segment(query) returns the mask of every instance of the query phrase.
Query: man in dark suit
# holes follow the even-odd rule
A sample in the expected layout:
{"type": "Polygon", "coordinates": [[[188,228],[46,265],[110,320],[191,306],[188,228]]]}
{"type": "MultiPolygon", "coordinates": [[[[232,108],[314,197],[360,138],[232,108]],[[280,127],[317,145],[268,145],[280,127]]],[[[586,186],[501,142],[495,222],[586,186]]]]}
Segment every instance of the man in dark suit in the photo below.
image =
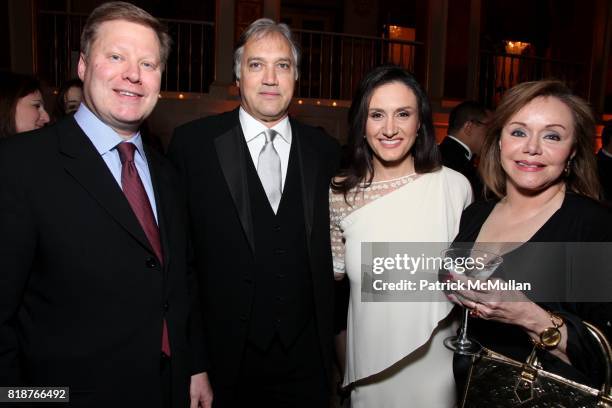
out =
{"type": "Polygon", "coordinates": [[[452,110],[449,117],[448,134],[439,146],[443,161],[444,166],[448,167],[461,173],[468,179],[474,191],[475,200],[481,198],[483,185],[476,168],[474,160],[480,153],[486,134],[486,128],[489,118],[489,114],[485,107],[477,102],[471,101],[464,101],[452,110]]]}
{"type": "Polygon", "coordinates": [[[202,307],[210,364],[209,373],[215,395],[213,407],[265,406],[270,407],[323,407],[327,405],[328,381],[326,374],[330,369],[333,331],[333,277],[329,235],[328,187],[339,159],[338,143],[317,129],[300,123],[287,115],[298,73],[299,55],[288,27],[268,19],[260,19],[251,24],[242,36],[235,52],[235,73],[241,96],[241,108],[220,115],[197,120],[177,128],[168,152],[182,174],[188,193],[188,202],[198,275],[201,287],[202,307]]]}
{"type": "Polygon", "coordinates": [[[188,407],[191,380],[193,397],[204,397],[205,367],[201,350],[190,345],[202,345],[201,320],[195,300],[189,292],[195,280],[188,267],[186,211],[172,166],[142,143],[138,127],[151,112],[158,98],[162,70],[169,51],[169,37],[161,23],[145,11],[128,3],[118,2],[103,4],[92,12],[83,30],[78,73],[84,84],[84,102],[75,114],[49,127],[7,139],[0,147],[0,386],[68,386],[71,407],[188,407]]]}
{"type": "Polygon", "coordinates": [[[612,204],[612,122],[607,122],[604,126],[601,137],[602,141],[602,146],[597,155],[597,161],[599,178],[602,188],[603,198],[606,203],[612,204]]]}

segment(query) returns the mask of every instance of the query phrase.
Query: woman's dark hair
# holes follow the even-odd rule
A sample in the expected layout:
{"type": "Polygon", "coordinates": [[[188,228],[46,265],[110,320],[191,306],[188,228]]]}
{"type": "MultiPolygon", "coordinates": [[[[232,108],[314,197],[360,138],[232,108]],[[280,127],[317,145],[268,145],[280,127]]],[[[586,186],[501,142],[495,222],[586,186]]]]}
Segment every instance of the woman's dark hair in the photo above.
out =
{"type": "Polygon", "coordinates": [[[332,182],[331,187],[334,192],[343,194],[346,200],[349,190],[364,182],[366,187],[370,185],[374,176],[374,169],[372,161],[372,152],[364,136],[370,101],[373,93],[377,88],[383,85],[396,82],[404,85],[410,89],[416,97],[418,108],[418,116],[420,125],[411,153],[414,159],[414,166],[417,173],[427,173],[439,169],[441,165],[441,157],[436,142],[431,109],[427,96],[420,85],[412,75],[397,66],[386,65],[375,68],[366,74],[360,83],[348,113],[348,119],[349,129],[347,153],[347,168],[341,171],[332,182]]]}
{"type": "Polygon", "coordinates": [[[572,114],[575,155],[568,162],[568,170],[564,180],[567,190],[598,200],[600,195],[600,189],[594,152],[594,141],[596,133],[595,122],[591,108],[584,100],[574,94],[564,83],[553,80],[540,80],[542,81],[526,82],[517,85],[506,92],[494,113],[487,130],[487,135],[483,144],[479,166],[479,170],[485,186],[485,196],[492,194],[499,198],[503,198],[506,194],[506,186],[507,176],[501,164],[499,141],[504,127],[513,115],[535,99],[541,97],[550,97],[558,99],[568,107],[572,114]]]}
{"type": "Polygon", "coordinates": [[[69,90],[73,87],[83,89],[83,84],[81,80],[77,78],[73,78],[63,83],[58,92],[56,97],[55,106],[55,115],[57,119],[68,115],[68,112],[66,110],[66,102],[65,97],[69,90]]]}
{"type": "Polygon", "coordinates": [[[37,79],[31,76],[9,72],[0,72],[0,138],[8,137],[16,133],[15,117],[17,104],[20,99],[36,91],[41,91],[41,84],[37,79]]]}

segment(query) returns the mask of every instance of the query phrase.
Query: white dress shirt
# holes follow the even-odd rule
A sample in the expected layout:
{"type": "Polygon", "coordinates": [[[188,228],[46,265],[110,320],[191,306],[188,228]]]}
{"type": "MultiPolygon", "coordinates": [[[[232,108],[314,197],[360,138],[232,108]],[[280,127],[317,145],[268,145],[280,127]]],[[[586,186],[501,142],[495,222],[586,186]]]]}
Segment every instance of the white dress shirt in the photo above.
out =
{"type": "Polygon", "coordinates": [[[466,151],[466,156],[468,160],[471,160],[473,154],[472,153],[470,148],[463,142],[459,139],[449,134],[449,135],[446,136],[448,137],[460,144],[466,151]]]}
{"type": "MultiPolygon", "coordinates": [[[[242,130],[255,168],[257,168],[258,161],[260,153],[265,144],[265,130],[269,128],[254,118],[241,107],[239,108],[239,118],[242,130]]],[[[281,176],[282,186],[284,189],[292,138],[291,127],[287,116],[271,128],[279,134],[273,139],[273,144],[280,158],[281,164],[281,176]]]]}
{"type": "Polygon", "coordinates": [[[153,187],[141,136],[140,132],[136,132],[131,138],[125,140],[110,127],[104,123],[96,116],[82,103],[73,116],[79,126],[90,140],[102,158],[118,184],[121,188],[121,172],[122,166],[118,150],[115,148],[119,143],[126,142],[132,142],[136,147],[134,158],[134,162],[150,203],[156,222],[158,218],[153,187]]]}

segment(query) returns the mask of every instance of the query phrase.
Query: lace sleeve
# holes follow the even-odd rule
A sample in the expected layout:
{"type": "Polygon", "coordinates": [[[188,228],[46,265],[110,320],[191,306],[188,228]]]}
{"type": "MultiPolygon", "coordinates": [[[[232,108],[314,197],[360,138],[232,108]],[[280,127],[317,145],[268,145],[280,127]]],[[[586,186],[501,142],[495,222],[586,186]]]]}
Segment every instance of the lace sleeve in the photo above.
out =
{"type": "Polygon", "coordinates": [[[343,204],[344,204],[344,198],[342,194],[337,194],[330,190],[329,196],[330,212],[330,235],[333,264],[334,273],[345,273],[345,251],[344,240],[341,228],[340,223],[346,214],[343,204]]]}
{"type": "Polygon", "coordinates": [[[331,246],[333,261],[333,268],[335,273],[345,273],[345,247],[344,232],[339,224],[351,213],[365,205],[398,189],[420,177],[420,174],[413,173],[396,179],[377,182],[372,182],[368,187],[360,186],[356,187],[350,190],[348,194],[350,205],[345,200],[344,194],[332,192],[331,188],[329,194],[330,216],[330,230],[331,246]]]}

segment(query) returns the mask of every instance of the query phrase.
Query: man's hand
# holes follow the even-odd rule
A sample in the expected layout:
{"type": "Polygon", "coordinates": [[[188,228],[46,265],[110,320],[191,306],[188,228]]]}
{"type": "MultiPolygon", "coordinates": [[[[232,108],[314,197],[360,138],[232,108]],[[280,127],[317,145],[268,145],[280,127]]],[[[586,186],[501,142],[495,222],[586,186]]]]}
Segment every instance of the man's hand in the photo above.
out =
{"type": "Polygon", "coordinates": [[[208,377],[207,372],[196,374],[191,376],[190,389],[190,408],[212,408],[213,392],[208,377]]]}

